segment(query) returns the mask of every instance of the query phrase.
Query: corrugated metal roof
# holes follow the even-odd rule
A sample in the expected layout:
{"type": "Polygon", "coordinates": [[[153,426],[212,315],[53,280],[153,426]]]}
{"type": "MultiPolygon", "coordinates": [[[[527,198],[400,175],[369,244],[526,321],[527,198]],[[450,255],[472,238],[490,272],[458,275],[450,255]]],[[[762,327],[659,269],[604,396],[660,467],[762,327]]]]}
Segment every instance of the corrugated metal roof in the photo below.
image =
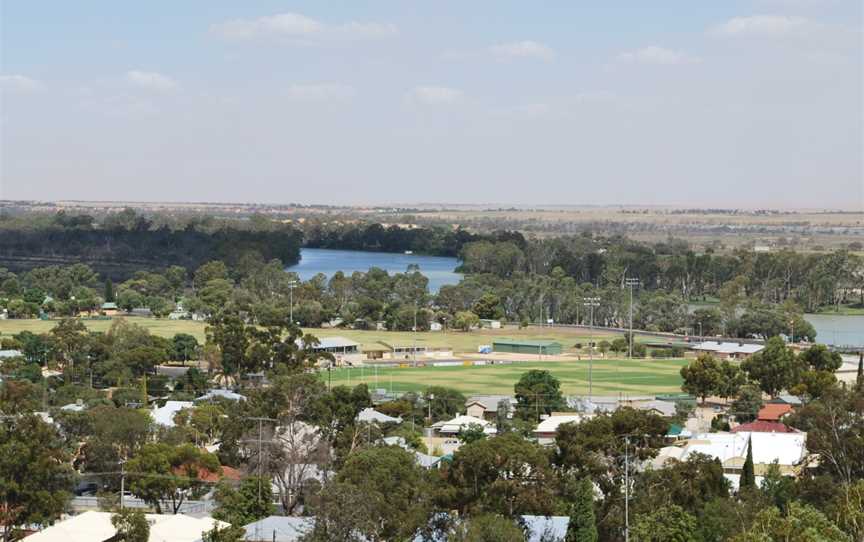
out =
{"type": "Polygon", "coordinates": [[[561,346],[560,342],[552,340],[529,340],[507,339],[494,339],[492,342],[493,346],[497,344],[504,345],[519,345],[541,347],[552,346],[556,345],[561,346]]]}

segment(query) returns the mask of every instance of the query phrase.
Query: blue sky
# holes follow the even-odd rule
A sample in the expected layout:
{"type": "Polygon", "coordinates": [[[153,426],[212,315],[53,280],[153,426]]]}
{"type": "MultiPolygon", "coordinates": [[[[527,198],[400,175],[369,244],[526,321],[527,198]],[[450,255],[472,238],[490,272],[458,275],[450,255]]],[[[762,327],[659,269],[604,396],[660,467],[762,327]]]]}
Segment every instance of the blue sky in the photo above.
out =
{"type": "Polygon", "coordinates": [[[839,207],[864,210],[861,2],[838,0],[665,1],[661,2],[344,1],[340,2],[231,1],[141,2],[6,0],[1,3],[2,32],[0,55],[0,198],[347,203],[472,202],[476,203],[663,204],[742,207],[839,207]]]}

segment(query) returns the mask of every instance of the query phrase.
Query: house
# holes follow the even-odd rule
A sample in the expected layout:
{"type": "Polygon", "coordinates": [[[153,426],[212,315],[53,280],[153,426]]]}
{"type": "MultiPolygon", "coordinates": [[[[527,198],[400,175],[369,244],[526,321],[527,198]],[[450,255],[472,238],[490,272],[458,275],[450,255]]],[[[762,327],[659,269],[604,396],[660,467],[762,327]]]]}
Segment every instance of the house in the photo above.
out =
{"type": "Polygon", "coordinates": [[[748,344],[740,342],[727,342],[705,341],[696,344],[692,347],[694,351],[710,353],[715,356],[722,359],[745,359],[762,350],[764,346],[760,344],[748,344]]]}
{"type": "Polygon", "coordinates": [[[164,406],[156,408],[150,411],[151,416],[155,424],[165,427],[173,427],[176,425],[174,420],[177,413],[184,409],[194,407],[194,403],[190,401],[174,401],[170,400],[166,402],[164,406]]]}
{"type": "Polygon", "coordinates": [[[144,307],[136,307],[138,308],[133,308],[128,312],[129,316],[144,317],[152,317],[153,314],[150,308],[144,307]]]}
{"type": "Polygon", "coordinates": [[[684,461],[693,454],[700,453],[719,460],[727,474],[740,474],[747,455],[748,446],[752,446],[754,470],[757,475],[763,475],[775,460],[783,474],[790,475],[796,473],[807,456],[806,443],[806,433],[742,432],[733,433],[708,433],[698,434],[684,442],[684,446],[672,446],[663,448],[651,464],[656,468],[661,468],[668,459],[684,461]]]}
{"type": "Polygon", "coordinates": [[[393,423],[398,424],[402,423],[402,419],[397,417],[392,417],[377,411],[372,408],[365,408],[356,416],[356,421],[360,422],[386,424],[387,423],[393,423]]]}
{"type": "Polygon", "coordinates": [[[460,415],[453,419],[446,421],[441,421],[433,424],[433,428],[439,435],[456,435],[466,429],[474,425],[478,425],[482,428],[484,433],[489,434],[493,434],[497,433],[497,429],[489,422],[483,419],[465,415],[460,415]]]}
{"type": "Polygon", "coordinates": [[[757,415],[757,420],[766,421],[780,421],[783,417],[792,412],[793,408],[791,405],[784,403],[770,403],[765,405],[762,409],[760,409],[757,415]]]}
{"type": "MultiPolygon", "coordinates": [[[[89,511],[57,522],[52,526],[26,537],[28,542],[105,542],[112,539],[116,534],[116,530],[111,521],[112,512],[89,511]]],[[[202,539],[202,533],[212,530],[216,525],[223,529],[230,524],[207,517],[194,517],[183,514],[168,515],[146,514],[146,519],[150,527],[148,542],[196,542],[202,539]]]]}
{"type": "Polygon", "coordinates": [[[508,410],[508,417],[512,417],[512,412],[515,408],[516,402],[513,397],[506,395],[476,395],[468,398],[465,403],[466,415],[491,421],[497,419],[498,406],[502,401],[506,402],[508,410]]]}
{"type": "Polygon", "coordinates": [[[112,302],[104,302],[100,307],[100,312],[107,316],[114,316],[118,314],[119,308],[116,303],[112,302]]]}
{"type": "Polygon", "coordinates": [[[23,357],[23,352],[19,350],[15,349],[6,349],[4,350],[0,350],[0,360],[10,359],[14,358],[23,357]]]}
{"type": "Polygon", "coordinates": [[[199,402],[212,401],[216,399],[225,399],[233,401],[245,401],[247,397],[226,389],[212,389],[205,394],[195,399],[194,402],[199,402]]]}
{"type": "Polygon", "coordinates": [[[422,453],[410,447],[403,437],[395,436],[393,437],[386,437],[382,439],[383,443],[389,446],[398,446],[415,455],[415,460],[418,466],[427,469],[436,468],[444,456],[436,456],[422,453]]]}
{"type": "MultiPolygon", "coordinates": [[[[239,470],[229,466],[220,466],[221,472],[215,472],[203,467],[197,469],[197,479],[204,482],[212,483],[216,483],[222,480],[228,480],[236,483],[242,479],[242,474],[239,470]]],[[[181,466],[172,469],[173,473],[178,476],[187,476],[187,471],[181,466]]]]}
{"type": "Polygon", "coordinates": [[[799,431],[784,424],[776,421],[757,420],[752,422],[739,425],[731,429],[731,433],[748,432],[784,433],[797,433],[799,431]]]}
{"type": "Polygon", "coordinates": [[[245,534],[244,541],[249,542],[297,542],[314,529],[315,517],[269,516],[244,526],[245,534]]]}
{"type": "Polygon", "coordinates": [[[554,413],[540,422],[534,431],[534,435],[537,439],[538,443],[542,445],[546,445],[553,444],[557,434],[559,426],[566,423],[580,423],[584,420],[591,418],[593,415],[588,414],[568,413],[554,413]]]}
{"type": "Polygon", "coordinates": [[[676,404],[670,401],[656,400],[652,400],[650,401],[640,401],[632,403],[632,407],[639,410],[653,412],[658,415],[664,417],[671,417],[676,415],[676,404]]]}
{"type": "Polygon", "coordinates": [[[480,319],[480,327],[484,328],[495,329],[501,329],[502,325],[501,320],[491,319],[480,319]]]}
{"type": "Polygon", "coordinates": [[[498,339],[493,341],[492,346],[494,352],[499,353],[510,353],[536,355],[558,355],[562,353],[562,346],[560,342],[545,340],[526,340],[498,339]]]}
{"type": "Polygon", "coordinates": [[[769,403],[780,403],[787,404],[793,407],[799,407],[803,404],[800,398],[796,396],[789,394],[783,394],[781,393],[775,398],[769,401],[769,403]]]}

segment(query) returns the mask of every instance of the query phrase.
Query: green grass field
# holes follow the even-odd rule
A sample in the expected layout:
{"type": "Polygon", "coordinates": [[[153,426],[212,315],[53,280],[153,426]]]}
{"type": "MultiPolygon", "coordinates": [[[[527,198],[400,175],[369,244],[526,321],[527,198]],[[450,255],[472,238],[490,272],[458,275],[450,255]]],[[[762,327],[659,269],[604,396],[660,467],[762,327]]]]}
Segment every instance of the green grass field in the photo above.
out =
{"type": "MultiPolygon", "coordinates": [[[[537,362],[515,363],[507,365],[401,368],[389,367],[342,368],[333,370],[329,376],[333,385],[354,385],[365,382],[371,389],[381,388],[398,392],[425,390],[428,386],[439,385],[454,388],[466,394],[512,394],[514,385],[524,372],[534,369],[548,370],[561,381],[563,393],[570,395],[587,395],[589,364],[588,359],[577,362],[537,362]]],[[[593,394],[598,395],[617,395],[621,393],[632,396],[674,392],[680,392],[681,378],[679,372],[686,362],[680,359],[670,360],[606,360],[593,360],[593,394]]],[[[322,378],[326,380],[329,374],[323,371],[322,378]]]]}

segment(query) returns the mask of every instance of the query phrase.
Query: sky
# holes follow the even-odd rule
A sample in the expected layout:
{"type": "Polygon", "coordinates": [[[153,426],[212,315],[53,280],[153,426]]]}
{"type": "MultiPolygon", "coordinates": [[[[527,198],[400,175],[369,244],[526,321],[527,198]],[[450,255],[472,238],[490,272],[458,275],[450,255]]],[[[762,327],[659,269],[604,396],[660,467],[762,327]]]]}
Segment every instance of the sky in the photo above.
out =
{"type": "Polygon", "coordinates": [[[404,0],[282,1],[269,0],[99,1],[0,0],[0,199],[249,202],[327,204],[445,203],[678,205],[700,207],[838,208],[864,211],[864,91],[862,83],[862,2],[855,0],[602,1],[404,0]]]}

